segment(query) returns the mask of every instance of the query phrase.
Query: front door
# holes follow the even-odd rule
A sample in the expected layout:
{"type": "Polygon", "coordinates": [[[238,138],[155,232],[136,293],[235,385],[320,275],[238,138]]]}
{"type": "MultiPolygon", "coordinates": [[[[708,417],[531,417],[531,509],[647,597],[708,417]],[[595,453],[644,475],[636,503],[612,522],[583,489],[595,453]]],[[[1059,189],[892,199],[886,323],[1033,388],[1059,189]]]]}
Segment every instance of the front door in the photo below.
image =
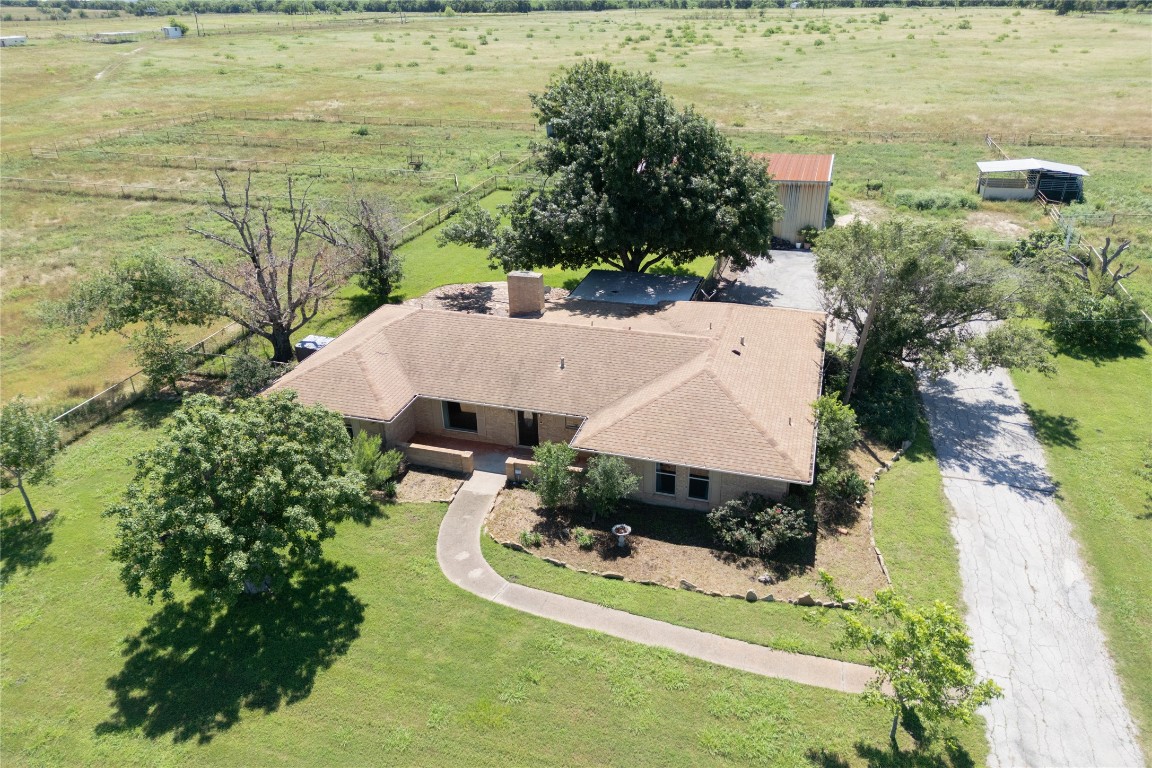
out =
{"type": "Polygon", "coordinates": [[[517,411],[518,421],[518,441],[521,446],[535,446],[539,444],[539,433],[538,414],[533,412],[517,411]]]}

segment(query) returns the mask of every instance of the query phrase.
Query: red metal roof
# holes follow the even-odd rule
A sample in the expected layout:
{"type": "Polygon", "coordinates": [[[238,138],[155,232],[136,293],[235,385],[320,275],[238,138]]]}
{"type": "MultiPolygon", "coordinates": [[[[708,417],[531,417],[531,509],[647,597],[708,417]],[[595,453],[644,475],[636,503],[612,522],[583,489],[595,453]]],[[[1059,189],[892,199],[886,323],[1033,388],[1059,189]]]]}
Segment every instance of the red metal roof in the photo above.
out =
{"type": "Polygon", "coordinates": [[[811,182],[831,182],[834,155],[785,154],[773,153],[758,153],[752,155],[753,159],[760,160],[766,163],[769,172],[776,181],[811,182]]]}

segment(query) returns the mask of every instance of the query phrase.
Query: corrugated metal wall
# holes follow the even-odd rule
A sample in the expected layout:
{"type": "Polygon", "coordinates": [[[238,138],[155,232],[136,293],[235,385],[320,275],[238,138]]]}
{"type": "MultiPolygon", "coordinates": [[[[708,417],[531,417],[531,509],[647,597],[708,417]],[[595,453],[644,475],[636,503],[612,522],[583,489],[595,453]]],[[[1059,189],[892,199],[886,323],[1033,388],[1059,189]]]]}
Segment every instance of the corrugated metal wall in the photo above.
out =
{"type": "Polygon", "coordinates": [[[774,235],[794,242],[798,241],[798,232],[801,228],[811,226],[820,229],[824,228],[830,185],[825,183],[777,182],[778,200],[784,208],[784,215],[774,223],[774,235]]]}

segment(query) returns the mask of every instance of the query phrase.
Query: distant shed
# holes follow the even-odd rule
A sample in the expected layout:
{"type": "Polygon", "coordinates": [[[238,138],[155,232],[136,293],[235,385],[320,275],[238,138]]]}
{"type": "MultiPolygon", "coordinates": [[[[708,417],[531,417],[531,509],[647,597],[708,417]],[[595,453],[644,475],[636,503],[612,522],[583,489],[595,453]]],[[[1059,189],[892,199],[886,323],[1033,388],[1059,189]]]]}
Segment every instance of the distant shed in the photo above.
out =
{"type": "Polygon", "coordinates": [[[835,155],[780,154],[752,154],[754,159],[764,162],[777,187],[779,201],[784,208],[784,216],[774,223],[774,235],[793,242],[799,241],[799,232],[802,228],[811,227],[824,230],[826,223],[835,155]]]}
{"type": "Polygon", "coordinates": [[[1022,159],[978,162],[979,176],[977,191],[984,200],[1031,200],[1041,193],[1049,200],[1057,202],[1078,202],[1083,200],[1083,178],[1089,175],[1085,170],[1077,166],[1030,158],[1022,159]]]}
{"type": "Polygon", "coordinates": [[[8,36],[0,36],[0,47],[8,47],[25,45],[27,41],[27,37],[24,35],[12,35],[8,36]]]}
{"type": "Polygon", "coordinates": [[[169,39],[178,39],[183,37],[183,30],[181,27],[171,26],[161,26],[161,32],[164,38],[169,39]]]}

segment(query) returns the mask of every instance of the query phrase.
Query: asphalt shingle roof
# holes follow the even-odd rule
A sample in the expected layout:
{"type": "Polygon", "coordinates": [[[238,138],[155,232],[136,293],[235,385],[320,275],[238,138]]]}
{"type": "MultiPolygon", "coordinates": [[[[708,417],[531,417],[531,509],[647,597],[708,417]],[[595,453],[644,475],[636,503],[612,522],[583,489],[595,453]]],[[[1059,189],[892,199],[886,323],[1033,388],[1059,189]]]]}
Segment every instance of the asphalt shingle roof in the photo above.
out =
{"type": "Polygon", "coordinates": [[[810,403],[819,395],[823,350],[824,318],[821,313],[720,303],[682,302],[645,310],[610,308],[600,302],[573,302],[547,311],[542,319],[517,319],[393,305],[380,308],[277,382],[273,388],[296,390],[304,403],[320,403],[349,416],[391,422],[414,398],[422,397],[585,417],[571,444],[583,450],[804,483],[812,482],[815,435],[810,403]]]}

